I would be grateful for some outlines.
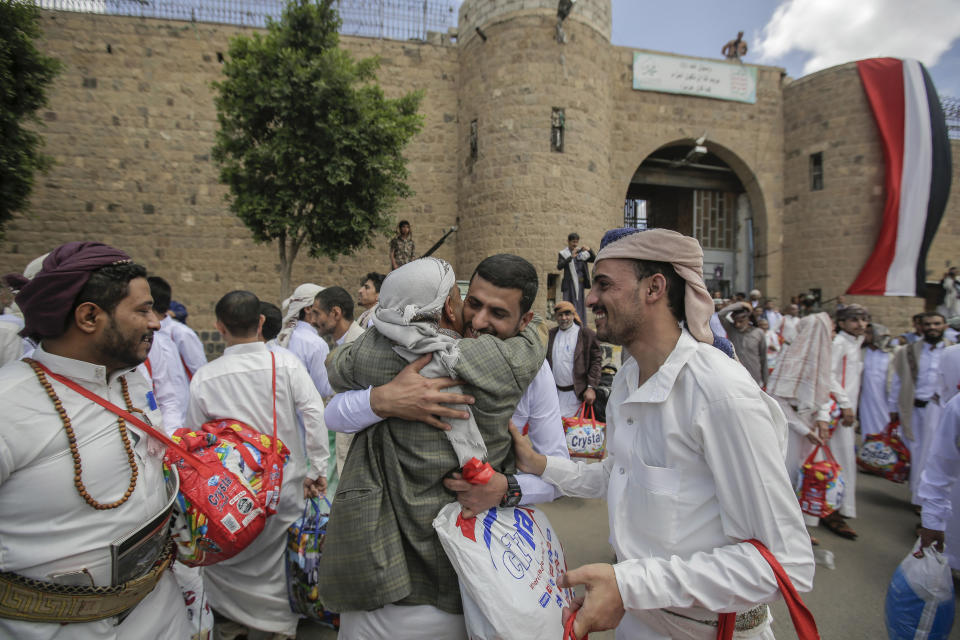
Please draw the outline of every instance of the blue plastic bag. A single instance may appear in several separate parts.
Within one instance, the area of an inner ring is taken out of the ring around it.
[[[322,512],[320,500],[313,498],[307,500],[302,516],[288,528],[288,542],[285,559],[288,595],[291,611],[335,629],[339,629],[339,615],[324,608],[318,597],[318,567],[322,554],[330,507],[330,502],[324,496],[322,499],[326,506],[326,512]]]
[[[885,606],[885,616],[889,640],[946,640],[949,636],[955,615],[954,591],[950,568],[943,555],[931,547],[923,549],[922,557],[918,557],[920,542],[918,538],[911,553],[906,556],[895,572],[888,588]]]

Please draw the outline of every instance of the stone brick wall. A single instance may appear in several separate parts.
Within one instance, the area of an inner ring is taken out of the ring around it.
[[[458,31],[461,44],[477,37],[476,28],[479,27],[485,31],[490,24],[526,15],[535,15],[548,16],[554,28],[557,21],[558,0],[465,0],[461,5],[458,18]],[[569,32],[568,25],[573,22],[579,22],[589,25],[596,30],[609,42],[611,33],[611,0],[580,0],[574,4],[570,13],[564,22],[564,30]]]
[[[616,47],[607,68],[612,89],[610,202],[622,202],[634,173],[646,157],[662,146],[678,141],[692,142],[706,132],[708,150],[721,158],[734,170],[745,188],[751,204],[757,253],[755,281],[764,294],[779,298],[782,294],[782,257],[778,249],[781,236],[783,173],[783,101],[781,85],[783,70],[776,67],[757,67],[757,102],[752,104],[647,91],[636,91],[632,87],[633,49]],[[622,206],[604,213],[602,227],[623,226]]]
[[[783,242],[784,288],[788,295],[820,287],[824,301],[842,295],[854,280],[873,249],[879,232],[885,198],[884,185],[885,168],[879,134],[854,62],[819,72],[792,82],[784,88],[784,114],[785,146]],[[939,279],[946,267],[960,260],[960,197],[956,193],[960,145],[953,141],[954,189],[943,221],[928,256],[928,279]],[[866,296],[846,296],[847,301],[866,305],[876,320],[898,331],[907,330],[910,316],[925,309],[922,298]],[[811,191],[809,163],[811,153],[823,153],[823,190]],[[833,302],[824,306],[832,311]]]
[[[533,261],[541,276],[541,289],[534,310],[547,312],[547,274],[556,272],[557,251],[565,247],[568,232],[579,231],[582,243],[596,248],[611,211],[622,210],[623,196],[612,198],[607,185],[610,168],[610,94],[608,86],[609,41],[590,26],[576,21],[566,24],[567,44],[555,42],[555,15],[525,14],[484,27],[488,40],[472,38],[461,47],[460,109],[459,204],[462,226],[457,267],[466,277],[483,257],[497,252],[515,252]],[[565,109],[564,152],[551,151],[551,109]],[[478,138],[477,159],[470,158],[470,123],[477,120]]]
[[[229,211],[209,153],[217,125],[210,84],[220,78],[218,55],[226,55],[229,37],[237,33],[251,34],[256,30],[238,27],[64,12],[43,12],[44,49],[66,63],[54,85],[49,108],[42,113],[46,150],[57,162],[50,174],[38,180],[29,211],[12,222],[0,247],[0,272],[20,271],[31,259],[66,241],[92,238],[122,247],[152,272],[170,280],[175,298],[188,306],[191,325],[199,331],[213,330],[213,304],[225,292],[242,287],[277,305],[290,292],[280,292],[276,245],[254,245],[247,229]],[[345,36],[341,43],[357,57],[381,56],[380,82],[388,96],[423,88],[424,128],[407,149],[411,184],[417,195],[399,204],[395,216],[411,220],[419,250],[426,250],[457,217],[457,110],[458,52],[454,47]],[[364,272],[388,270],[387,237],[376,238],[373,248],[335,262],[298,257],[293,280],[358,289]],[[455,235],[436,255],[453,261],[458,240]]]

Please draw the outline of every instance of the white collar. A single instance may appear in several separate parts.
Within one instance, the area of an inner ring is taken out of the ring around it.
[[[31,358],[44,365],[52,371],[73,379],[103,386],[107,385],[118,377],[132,372],[136,368],[127,368],[116,371],[108,379],[106,366],[56,355],[45,351],[41,345],[34,350]]]
[[[628,391],[628,396],[625,402],[648,403],[664,402],[669,395],[682,369],[699,348],[699,343],[688,331],[683,330],[673,350],[657,371],[644,382],[642,386],[636,387],[640,370],[635,359],[631,359],[624,367]]]
[[[224,355],[233,354],[237,354],[254,353],[268,350],[264,342],[258,341],[248,343],[243,343],[226,347],[224,350]]]

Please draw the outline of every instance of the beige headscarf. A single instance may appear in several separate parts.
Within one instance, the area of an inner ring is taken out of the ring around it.
[[[799,416],[803,418],[808,427],[812,426],[816,412],[829,400],[831,372],[832,324],[828,313],[822,312],[802,318],[797,324],[797,335],[793,342],[784,346],[775,368],[768,381],[767,392],[771,395],[782,399],[795,408]]]
[[[675,231],[663,229],[651,229],[625,235],[604,246],[597,255],[596,262],[606,259],[630,259],[671,263],[677,274],[686,282],[684,302],[685,306],[685,320],[687,328],[698,341],[713,344],[714,337],[709,325],[710,318],[714,311],[713,300],[703,280],[703,252],[698,240]]]
[[[283,301],[282,308],[284,316],[281,330],[277,337],[277,342],[280,346],[287,347],[298,322],[300,310],[312,305],[316,296],[324,287],[311,283],[304,283],[297,287],[291,296]]]

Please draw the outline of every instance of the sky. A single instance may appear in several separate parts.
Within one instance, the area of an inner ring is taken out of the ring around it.
[[[612,42],[616,45],[701,57],[722,59],[721,48],[742,30],[749,49],[743,62],[784,67],[793,79],[848,61],[871,57],[917,58],[926,66],[940,95],[960,98],[960,2],[956,0],[734,0],[730,2],[711,0],[612,0]]]

